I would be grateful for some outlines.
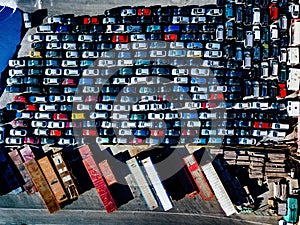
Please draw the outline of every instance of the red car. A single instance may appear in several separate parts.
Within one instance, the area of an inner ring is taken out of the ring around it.
[[[99,19],[96,17],[86,17],[83,19],[83,23],[86,24],[99,24]]]
[[[18,96],[18,95],[14,97],[14,101],[17,102],[27,103],[26,97],[22,96]]]
[[[50,130],[50,136],[57,136],[58,137],[62,135],[62,134],[61,130]]]
[[[223,93],[212,93],[211,95],[210,93],[210,98],[208,99],[213,100],[224,100],[224,96]]]
[[[270,12],[270,20],[273,21],[278,20],[279,16],[279,9],[277,5],[273,3],[274,4],[271,4],[269,8]]]
[[[164,132],[161,130],[151,130],[151,136],[164,136]]]
[[[27,121],[23,120],[13,120],[12,122],[12,126],[13,128],[18,127],[27,127],[28,125]]]
[[[95,96],[86,96],[85,101],[86,102],[96,102],[98,98]]]
[[[271,128],[271,124],[266,122],[256,121],[254,122],[254,126],[252,127],[256,128],[260,128],[267,129]]]
[[[29,137],[25,137],[24,140],[24,144],[39,144],[40,143],[40,139],[38,138]]]
[[[167,41],[177,41],[177,37],[178,39],[177,34],[165,34],[164,39]]]
[[[184,136],[193,136],[198,135],[198,130],[188,129],[183,129],[181,133],[183,137]]]
[[[85,129],[83,129],[83,134],[82,132],[83,136],[98,136],[98,134],[97,130]]]
[[[32,111],[38,111],[38,106],[35,104],[29,104],[25,106],[25,110]]]
[[[69,116],[67,114],[61,113],[55,113],[53,117],[54,120],[69,120]]]
[[[137,11],[138,16],[151,16],[151,10],[148,8],[139,8]]]
[[[278,97],[281,98],[285,98],[287,94],[286,84],[282,83],[280,84],[278,84],[279,90]]]
[[[129,38],[128,35],[114,35],[112,39],[112,42],[115,43],[127,43],[129,42]]]
[[[73,86],[77,85],[75,80],[70,78],[65,78],[64,80],[63,78],[62,85],[68,85]]]

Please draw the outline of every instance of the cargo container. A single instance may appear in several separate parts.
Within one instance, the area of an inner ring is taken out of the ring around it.
[[[60,207],[53,194],[46,180],[35,159],[30,159],[32,160],[29,160],[24,163],[25,167],[29,174],[41,197],[49,212],[50,213],[54,213],[60,210]]]
[[[107,183],[109,186],[115,183],[117,183],[117,181],[112,171],[110,166],[109,165],[107,160],[105,160],[101,162],[100,161],[99,166],[100,170]]]
[[[164,187],[152,162],[150,157],[146,158],[147,159],[142,160],[142,163],[146,172],[150,182],[155,192],[162,207],[164,211],[167,211],[173,208],[173,205]]]
[[[15,149],[8,153],[8,154],[16,166],[20,173],[24,181],[23,189],[28,193],[26,194],[34,194],[37,190],[35,186],[23,164],[23,161],[17,150]]]
[[[21,154],[24,161],[25,162],[29,161],[30,160],[35,158],[34,154],[29,146],[25,146],[24,148],[20,149],[20,154]]]
[[[141,193],[148,208],[148,209],[153,210],[157,208],[158,206],[157,200],[156,199],[152,192],[144,175],[135,157],[131,159],[126,161],[126,163]]]
[[[38,163],[49,185],[55,197],[57,202],[60,203],[64,202],[64,201],[68,200],[67,194],[66,193],[62,186],[60,181],[57,176],[54,169],[51,164],[47,156],[44,157],[38,160]]]
[[[62,181],[62,184],[66,191],[68,195],[69,199],[77,199],[79,195],[76,186],[68,169],[64,161],[60,152],[59,152],[52,155],[51,154],[51,158],[57,171],[58,171],[58,174]]]
[[[212,164],[213,163],[207,163],[201,167],[208,181],[211,186],[216,197],[221,207],[226,215],[227,216],[237,213],[236,209],[228,195],[215,169]]]
[[[183,159],[186,165],[196,184],[200,192],[200,194],[204,201],[205,200],[209,200],[213,198],[214,196],[214,195],[207,181],[207,180],[199,167],[199,166],[196,160],[193,155],[191,155],[184,157],[184,159]]]
[[[98,168],[91,151],[89,147],[88,146],[84,146],[78,149],[83,159],[82,161],[97,191],[104,206],[104,207],[108,213],[112,212],[117,209],[116,203],[115,202],[99,169]]]

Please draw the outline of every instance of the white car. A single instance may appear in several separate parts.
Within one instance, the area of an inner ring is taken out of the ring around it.
[[[100,56],[99,52],[95,51],[83,51],[82,54],[82,58],[99,58]]]
[[[46,42],[56,42],[60,41],[60,39],[59,35],[55,34],[50,34],[46,35]]]
[[[148,113],[148,119],[164,119],[165,115],[164,113]]]
[[[102,59],[98,61],[98,67],[109,67],[116,66],[117,63],[116,60],[108,59]]]
[[[103,19],[103,24],[115,24],[116,22],[116,18],[114,17],[106,17],[104,18]]]
[[[207,58],[221,58],[222,56],[222,51],[214,50],[210,50],[208,51],[204,51],[204,57]]]
[[[137,75],[149,75],[150,73],[149,68],[136,68],[135,73]]]
[[[256,140],[255,138],[238,138],[238,143],[242,145],[255,145],[257,141]]]
[[[208,42],[210,43],[206,43],[205,48],[209,50],[220,50],[221,46],[221,44],[220,43]]]
[[[203,86],[191,86],[190,91],[192,93],[207,93],[207,87]]]
[[[187,121],[187,127],[201,127],[201,121]]]
[[[109,144],[110,143],[110,139],[105,137],[97,137],[96,139],[96,143],[99,144]]]
[[[203,136],[210,135],[216,135],[216,130],[202,129],[201,130],[201,135],[205,135]]]
[[[48,124],[48,122],[46,121],[34,120],[32,121],[31,122],[31,126],[33,127],[37,127],[46,128]]]
[[[77,69],[64,69],[63,71],[63,75],[66,76],[79,76],[80,75],[80,71]]]
[[[147,122],[143,121],[138,121],[138,126],[137,124],[138,128],[152,128],[153,127],[153,123],[151,121]]]
[[[205,15],[206,11],[206,9],[204,8],[192,8],[191,13],[191,15]]]
[[[192,100],[197,100],[195,101],[200,100],[208,100],[208,95],[206,94],[192,94]]]
[[[148,48],[148,44],[144,42],[137,42],[132,44],[132,49],[136,50],[137,49],[147,49]]]
[[[113,108],[114,111],[130,111],[131,109],[130,105],[114,105]]]
[[[23,138],[19,137],[9,137],[5,138],[5,143],[8,144],[13,145],[11,144],[19,145],[23,144]]]
[[[170,48],[173,49],[180,49],[185,48],[185,46],[184,42],[170,42]]]
[[[134,122],[122,121],[121,124],[121,128],[136,128],[137,126],[136,122]]]
[[[268,132],[268,136],[272,138],[284,138],[286,136],[286,132],[282,131],[271,130]]]
[[[100,72],[99,74],[99,69],[93,68],[92,69],[90,68],[86,69],[84,69],[82,75],[85,76],[99,76]]]
[[[79,58],[79,55],[77,51],[66,51],[66,58]]]
[[[256,25],[255,26],[254,25],[252,29],[253,33],[254,41],[260,41],[261,39],[260,31],[260,27]]]
[[[54,95],[50,95],[49,98],[49,102],[65,102],[66,100],[66,96],[64,95],[57,95],[59,96]]]
[[[46,85],[60,85],[61,81],[61,79],[59,78],[43,78],[43,84]]]
[[[78,61],[76,60],[62,60],[62,67],[77,67],[78,65]]]
[[[189,22],[189,17],[181,16],[173,16],[172,21],[173,24],[188,24]]]
[[[89,104],[78,104],[77,106],[77,110],[80,111],[88,111],[92,110],[92,106]]]
[[[203,76],[209,76],[210,72],[211,72],[210,69],[206,68],[192,68],[190,72],[191,75],[198,76],[198,75]]]
[[[113,143],[116,144],[127,144],[128,143],[128,139],[123,137],[114,137],[113,139]]]
[[[67,96],[67,102],[83,102],[83,97],[81,96]]]
[[[150,53],[150,57],[165,57],[167,54],[168,53],[164,50],[151,50]]]
[[[118,133],[119,135],[124,136],[128,136],[132,135],[132,130],[130,129],[120,129]]]
[[[50,76],[61,76],[62,74],[62,69],[60,68],[46,68],[45,71],[45,75]]]
[[[263,137],[268,135],[268,131],[266,129],[265,131],[261,130],[252,130],[252,135],[256,137]]]
[[[182,76],[187,75],[189,74],[189,70],[185,68],[175,68],[173,69],[172,70],[172,75],[178,76]]]
[[[25,60],[21,60],[20,58],[20,60],[16,59],[17,60],[9,60],[9,66],[12,67],[25,67],[26,65],[26,64]]]
[[[202,57],[203,53],[202,50],[188,50],[187,53],[187,57]]]
[[[142,41],[146,40],[146,35],[144,34],[131,34],[130,36],[130,40],[133,41]]]
[[[135,16],[136,14],[136,9],[130,8],[128,9],[122,9],[120,12],[121,16]]]
[[[115,49],[118,50],[129,50],[130,49],[130,45],[127,43],[119,43],[121,44],[116,44]],[[136,44],[138,44],[137,42]]]
[[[93,119],[107,119],[108,117],[108,113],[106,112],[91,112],[90,114],[90,118]]]
[[[46,49],[53,49],[57,50],[62,49],[62,44],[59,42],[47,42],[46,47]]]
[[[27,130],[23,129],[10,129],[9,135],[10,134],[12,136],[22,136],[23,137],[27,135]]]
[[[34,35],[29,35],[27,39],[29,42],[40,42],[44,40],[44,36],[41,34],[32,34]]]
[[[84,86],[84,87],[82,91],[84,93],[99,93],[100,92],[100,88],[95,86]]]
[[[52,119],[52,114],[50,113],[45,113],[37,112],[36,114],[35,112],[34,119],[39,119],[37,120],[44,119]]]
[[[65,122],[61,121],[49,121],[48,124],[47,128],[48,126],[48,128],[59,129],[65,128]]]
[[[289,124],[276,123],[272,123],[272,129],[279,130],[287,130],[291,127],[290,126]]]
[[[35,128],[33,133],[35,134],[33,135],[42,136],[49,136],[49,129],[41,128]]]
[[[174,77],[174,83],[187,84],[188,82],[188,77]]]
[[[270,25],[270,39],[273,41],[281,39],[279,37],[279,32],[278,27],[276,23],[274,25],[274,23]]]
[[[29,96],[29,101],[33,103],[46,103],[47,101],[47,97],[45,96],[31,96],[30,98]]]
[[[93,40],[93,35],[81,34],[82,35],[78,35],[78,41],[83,42],[93,42],[94,38]]]
[[[68,50],[77,50],[78,46],[77,47],[77,43],[63,43],[63,49]]]
[[[148,111],[150,109],[149,104],[139,104],[135,105],[132,105],[132,111]]]
[[[199,115],[199,119],[216,119],[217,117],[217,113],[210,113],[204,112],[200,112]]]
[[[165,116],[166,121],[167,120],[178,119],[180,118],[180,115],[177,113],[166,113]]]
[[[97,110],[104,110],[111,111],[113,109],[113,105],[111,104],[96,103],[95,108]]]
[[[48,104],[50,105],[44,104],[40,104],[39,109],[39,111],[57,111],[58,109],[58,105],[56,104]]]
[[[75,138],[59,138],[58,141],[58,145],[75,145],[76,143],[76,142]]]

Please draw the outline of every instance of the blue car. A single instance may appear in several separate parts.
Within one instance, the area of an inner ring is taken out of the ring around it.
[[[79,85],[93,85],[93,79],[91,78],[81,78],[79,81]]]
[[[198,77],[192,77],[191,80],[191,84],[206,84],[206,78]]]
[[[187,44],[187,48],[190,49],[202,49],[203,48],[203,44],[200,42],[188,42]]]
[[[229,19],[234,17],[233,8],[233,4],[229,3],[225,5],[225,15],[226,19]]]
[[[61,25],[56,28],[56,33],[68,33],[69,31],[68,30],[68,26],[64,25]]]
[[[179,33],[180,31],[180,26],[178,25],[168,25],[170,26],[165,26],[164,28],[164,32],[167,33]]]
[[[188,92],[189,91],[189,87],[179,86],[175,85],[173,88],[173,92]]]
[[[140,130],[135,130],[133,134],[135,137],[146,137],[150,135],[150,131],[149,130],[139,129]]]
[[[20,93],[24,91],[24,87],[20,86],[7,86],[6,88],[6,92],[11,93]]]

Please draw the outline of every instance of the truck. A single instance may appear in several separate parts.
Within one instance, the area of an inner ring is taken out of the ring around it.
[[[19,151],[15,149],[8,153],[8,154],[12,160],[19,171],[24,181],[24,183],[23,187],[25,191],[26,191],[28,195],[33,194],[37,191],[37,190],[27,171],[24,166],[23,161],[21,157],[18,152]]]
[[[60,181],[57,176],[54,169],[51,164],[47,156],[44,157],[38,160],[38,163],[53,193],[55,197],[57,202],[60,203],[64,202],[64,201],[68,200],[67,194],[66,193],[62,186]]]
[[[148,183],[142,171],[136,158],[132,158],[128,160],[127,159],[126,163],[137,185],[149,210],[153,210],[157,208],[158,206],[157,200],[156,199],[153,193],[150,188]]]
[[[194,156],[192,154],[183,158],[184,161],[187,167],[197,186],[201,195],[202,199],[207,201],[213,198],[214,196],[214,194],[209,185],[196,160]]]
[[[164,211],[167,211],[173,208],[173,205],[164,187],[154,166],[150,157],[147,158],[142,160],[142,163],[147,174],[147,176],[155,192],[162,207]]]
[[[60,210],[60,207],[55,197],[52,192],[50,187],[47,182],[35,159],[30,159],[24,163],[25,167],[29,174],[41,197],[44,203],[48,210],[51,214],[56,212]]]
[[[228,195],[215,169],[212,164],[213,163],[208,163],[202,166],[201,167],[201,168],[208,181],[208,182],[211,186],[214,193],[221,207],[226,215],[227,216],[237,213],[237,211],[234,205]]]
[[[20,154],[21,154],[24,161],[25,162],[26,162],[34,158],[35,158],[35,156],[30,147],[28,146],[23,147],[25,148],[20,149]]]
[[[62,184],[68,195],[68,198],[72,200],[78,198],[79,194],[76,186],[68,169],[62,157],[62,153],[58,152],[52,155],[51,154],[51,158],[57,171],[59,176],[62,181]]]
[[[283,217],[284,221],[288,222],[289,223],[293,223],[293,224],[297,222],[298,220],[298,202],[297,198],[293,198],[291,197],[287,199],[287,215],[286,215]]]
[[[109,165],[107,160],[105,160],[101,162],[100,161],[99,166],[100,170],[108,185],[109,186],[113,184],[117,183],[117,181],[111,169],[110,165]]]
[[[85,146],[79,148],[79,152],[82,158],[82,161],[92,181],[93,185],[94,185],[103,204],[105,209],[106,209],[107,213],[111,213],[117,209],[117,206],[103,177],[93,157],[93,155],[89,147],[90,146],[85,145]]]

